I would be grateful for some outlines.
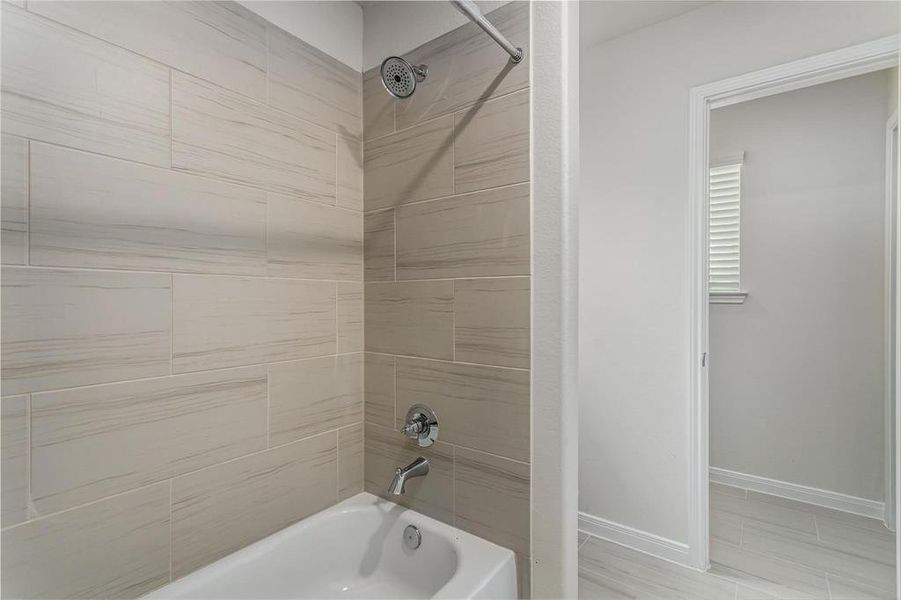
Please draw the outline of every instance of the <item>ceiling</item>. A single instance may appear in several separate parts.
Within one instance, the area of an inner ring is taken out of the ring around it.
[[[580,46],[584,48],[612,39],[633,31],[670,19],[705,5],[710,4],[713,0],[582,0],[580,7]]]

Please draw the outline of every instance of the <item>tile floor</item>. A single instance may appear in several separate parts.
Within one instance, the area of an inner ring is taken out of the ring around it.
[[[894,597],[895,536],[879,521],[764,494],[713,484],[710,491],[711,570],[701,573],[601,540],[580,534],[579,567],[579,596],[583,599],[610,599],[786,600],[815,599],[836,600],[889,599]]]

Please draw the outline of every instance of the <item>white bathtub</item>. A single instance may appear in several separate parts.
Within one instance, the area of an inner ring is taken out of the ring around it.
[[[431,598],[475,598],[513,600],[517,597],[514,552],[368,493],[361,493],[184,577],[150,594],[146,598],[248,599],[277,598],[367,598],[394,599]],[[421,531],[421,546],[413,551],[403,541],[404,529],[412,523]]]

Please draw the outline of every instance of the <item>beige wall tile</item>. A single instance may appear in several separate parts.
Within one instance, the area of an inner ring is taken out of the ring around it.
[[[531,557],[516,553],[516,563],[517,575],[518,597],[521,600],[527,600],[531,598]]]
[[[32,497],[39,514],[50,513],[152,483],[266,448],[267,444],[267,368],[260,366],[169,377],[34,394],[32,398]]]
[[[40,265],[263,275],[266,271],[266,211],[265,192],[157,168],[38,143],[31,143],[31,263]]]
[[[337,326],[338,330],[337,353],[359,352],[363,351],[363,283],[349,282],[337,282]]]
[[[337,433],[330,432],[176,478],[172,484],[172,577],[179,577],[277,531],[336,502],[337,498]]]
[[[387,283],[366,283],[365,288],[364,342],[366,351],[451,359],[453,355],[453,282],[448,280]]]
[[[366,353],[364,360],[365,377],[364,382],[364,392],[365,422],[389,428],[395,428],[395,356],[389,355]]]
[[[377,67],[366,71],[363,75],[363,114],[364,136],[366,140],[374,139],[395,131],[395,99],[388,94],[382,83],[379,68]]]
[[[41,1],[31,4],[30,10],[165,64],[206,79],[225,87],[265,102],[266,96],[266,26],[264,20],[236,2],[173,2]]]
[[[169,482],[165,482],[109,498],[86,506],[25,523],[2,532],[2,576],[4,597],[13,598],[135,598],[169,582]]]
[[[8,527],[26,520],[28,515],[27,466],[28,405],[29,397],[26,395],[3,397],[0,403],[0,477],[2,477],[2,495],[0,499],[0,527]]]
[[[349,354],[288,362],[269,366],[269,401],[270,445],[275,446],[353,424],[362,420],[363,412],[363,365],[362,354]]]
[[[336,146],[334,133],[191,76],[173,71],[172,96],[172,166],[177,169],[247,184],[309,200],[334,204],[336,195]]]
[[[169,130],[169,70],[161,65],[38,16],[5,5],[3,12],[2,35],[2,130],[7,133],[161,166],[170,166]]]
[[[27,151],[28,143],[25,139],[3,134],[0,147],[0,202],[0,258],[3,264],[15,264],[24,265],[27,259],[28,243],[27,237],[28,221],[28,180]]]
[[[176,372],[182,372],[305,358],[333,354],[336,348],[336,300],[334,283],[289,280],[207,276],[175,275],[173,279],[173,367]]]
[[[455,321],[455,357],[458,361],[523,368],[530,368],[530,281],[528,277],[455,279],[454,299]]]
[[[367,211],[390,207],[421,200],[453,194],[453,117],[449,115],[407,130],[385,136],[365,143],[364,154],[365,183],[364,192],[364,206]]]
[[[451,112],[485,98],[498,96],[529,86],[529,2],[512,2],[490,13],[488,19],[513,43],[525,50],[525,59],[515,66],[504,51],[499,51],[496,43],[474,24],[467,24],[433,40],[406,54],[405,58],[413,64],[425,63],[430,67],[427,83],[417,87],[416,93],[408,99],[396,101],[397,129],[403,129],[433,117]]]
[[[322,279],[362,280],[363,243],[362,236],[362,216],[360,212],[305,201],[291,197],[269,194],[268,272],[271,276]]]
[[[400,419],[412,404],[423,403],[433,408],[440,417],[441,440],[521,461],[529,461],[530,410],[529,371],[521,370],[398,357],[396,381],[397,405],[396,414]]]
[[[447,523],[453,524],[453,446],[439,441],[427,448],[420,447],[395,430],[367,423],[365,446],[365,487],[368,492],[388,498],[392,501]],[[427,476],[409,480],[406,484],[406,493],[402,496],[387,496],[387,489],[396,468],[405,466],[420,456],[427,458],[431,469]]]
[[[530,551],[529,537],[530,525],[530,465],[459,447],[455,451],[455,525],[469,532],[514,550],[526,556]]]
[[[455,193],[461,193],[528,181],[530,156],[529,139],[529,93],[527,89],[500,98],[479,104],[455,114],[455,127],[456,131],[454,153]]]
[[[363,146],[361,141],[341,136],[337,136],[337,206],[362,211],[363,207]]]
[[[325,53],[276,27],[270,25],[268,29],[269,41],[269,105],[284,110],[304,119],[324,126],[340,134],[358,138],[362,137],[362,83],[361,74]]]
[[[445,278],[502,275],[528,275],[530,268],[530,228],[529,185],[521,185],[474,193],[396,208],[396,224],[397,279]]]
[[[366,213],[364,217],[364,280],[369,281],[395,281],[395,213],[394,209],[371,213]]]
[[[363,491],[363,427],[362,422],[348,427],[343,428],[338,431],[338,499],[342,500],[353,496]]]
[[[171,302],[170,276],[165,274],[77,271],[20,267],[5,267],[2,272],[2,386],[5,395],[169,374],[170,368],[170,340]]]

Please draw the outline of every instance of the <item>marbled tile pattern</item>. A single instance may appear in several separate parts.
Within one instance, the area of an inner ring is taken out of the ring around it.
[[[172,483],[172,577],[179,577],[329,506],[337,501],[337,432],[329,432],[317,436],[248,456],[174,479]]]
[[[167,481],[61,513],[27,522],[2,531],[2,564],[4,596],[14,598],[135,598],[169,582],[170,486]]]
[[[342,135],[358,138],[362,136],[362,79],[361,74],[312,46],[272,25],[268,27],[269,50],[269,74],[270,78],[269,101],[271,105],[309,121],[316,122]]]
[[[42,269],[23,267],[3,267],[2,276],[2,392],[6,395],[162,375],[170,373],[171,331],[171,278],[168,274]]]
[[[529,181],[529,93],[526,89],[503,97],[478,104],[466,110],[455,113],[455,152],[461,155],[454,165],[455,191],[459,193]]]
[[[585,599],[606,598],[698,598],[798,600],[802,599],[845,600],[871,598],[894,598],[894,535],[878,521],[803,503],[713,484],[710,493],[712,522],[725,514],[738,519],[739,537],[735,540],[729,528],[724,538],[715,528],[711,529],[711,569],[706,573],[700,573],[591,537],[581,546],[579,554],[579,597]],[[807,521],[813,525],[813,531],[806,531]]]
[[[25,521],[28,515],[27,465],[28,449],[28,409],[29,397],[25,395],[5,397],[0,400],[0,472],[2,492],[0,499],[0,525],[4,528]]]
[[[359,352],[363,350],[363,284],[356,282],[341,282],[337,283],[337,353]]]
[[[35,142],[30,144],[31,194],[31,264],[38,265],[208,273],[263,275],[266,271],[266,197],[264,192],[171,171]]]
[[[524,462],[530,459],[529,438],[530,406],[529,397],[529,372],[525,370],[403,357],[398,357],[396,371],[397,415],[400,419],[414,403],[429,404],[441,417],[441,440]]]
[[[487,276],[528,275],[530,270],[530,231],[529,186],[524,184],[406,206],[396,209],[396,260],[398,280]]]
[[[338,497],[340,501],[363,491],[364,487],[364,467],[363,444],[364,429],[362,424],[358,423],[338,430]]]
[[[530,283],[528,277],[455,279],[455,358],[467,362],[523,368],[530,368]]]
[[[193,1],[173,2],[139,2],[135,4],[120,2],[90,1],[74,3],[65,1],[46,1],[33,4],[30,10],[157,61],[262,101],[266,100],[266,25],[262,18],[237,3]]]
[[[315,434],[359,423],[362,419],[363,403],[362,390],[363,356],[357,353],[281,363],[269,367],[269,404],[270,444],[274,446],[305,438]]]
[[[2,129],[6,133],[165,167],[170,166],[169,111],[169,70],[162,65],[49,20],[4,4],[2,8]]]
[[[9,135],[3,135],[0,144],[0,169],[0,224],[0,258],[3,264],[25,265],[27,256],[28,204],[28,193],[27,140]]]
[[[398,130],[419,124],[428,119],[459,110],[480,100],[496,97],[529,87],[529,3],[512,2],[491,12],[488,18],[502,34],[524,49],[525,59],[514,66],[505,52],[499,52],[493,40],[474,24],[466,24],[404,55],[412,64],[426,63],[429,67],[429,85],[418,86],[415,95],[396,103],[396,121]]]
[[[5,598],[136,597],[363,489],[363,76],[234,2],[34,2],[2,1],[0,252],[0,313],[2,528],[1,584]],[[393,364],[388,426],[394,428]]]
[[[411,403],[427,403],[437,411],[441,427],[439,448],[430,447],[433,469],[404,499],[410,506],[517,551],[521,597],[530,597],[530,258],[529,72],[527,64],[514,66],[476,26],[464,25],[405,54],[406,59],[429,64],[429,77],[408,100],[393,100],[383,90],[377,67],[363,74],[364,203],[364,400],[366,489],[383,494],[391,470],[422,454],[396,432]],[[527,3],[513,2],[490,13],[487,17],[519,45],[528,42],[529,12]]]
[[[333,132],[200,79],[173,71],[172,78],[172,166],[179,170],[259,187],[272,191],[330,204],[336,203],[336,138]]]
[[[269,199],[268,271],[271,276],[311,279],[344,280],[360,280],[362,276],[361,262],[363,257],[362,216],[361,212],[301,200],[292,197],[270,194]]]
[[[389,209],[375,212],[366,213],[364,217],[364,280],[369,281],[395,281],[395,209]]]
[[[336,284],[332,282],[319,282],[283,279],[266,279],[208,276],[174,275],[173,280],[173,330],[172,357],[174,372],[184,372],[304,358],[334,354],[336,350]]]
[[[366,351],[449,359],[453,358],[453,281],[412,281],[391,283],[369,283],[365,285],[364,309],[365,347]]]
[[[411,202],[450,195],[454,193],[453,164],[454,119],[451,115],[425,122],[421,125],[366,142],[364,146],[364,169],[365,175],[364,204],[366,211],[390,207]]]
[[[39,514],[51,513],[238,457],[267,447],[267,380],[265,367],[240,368],[33,394],[31,419],[32,469],[32,499]]]

